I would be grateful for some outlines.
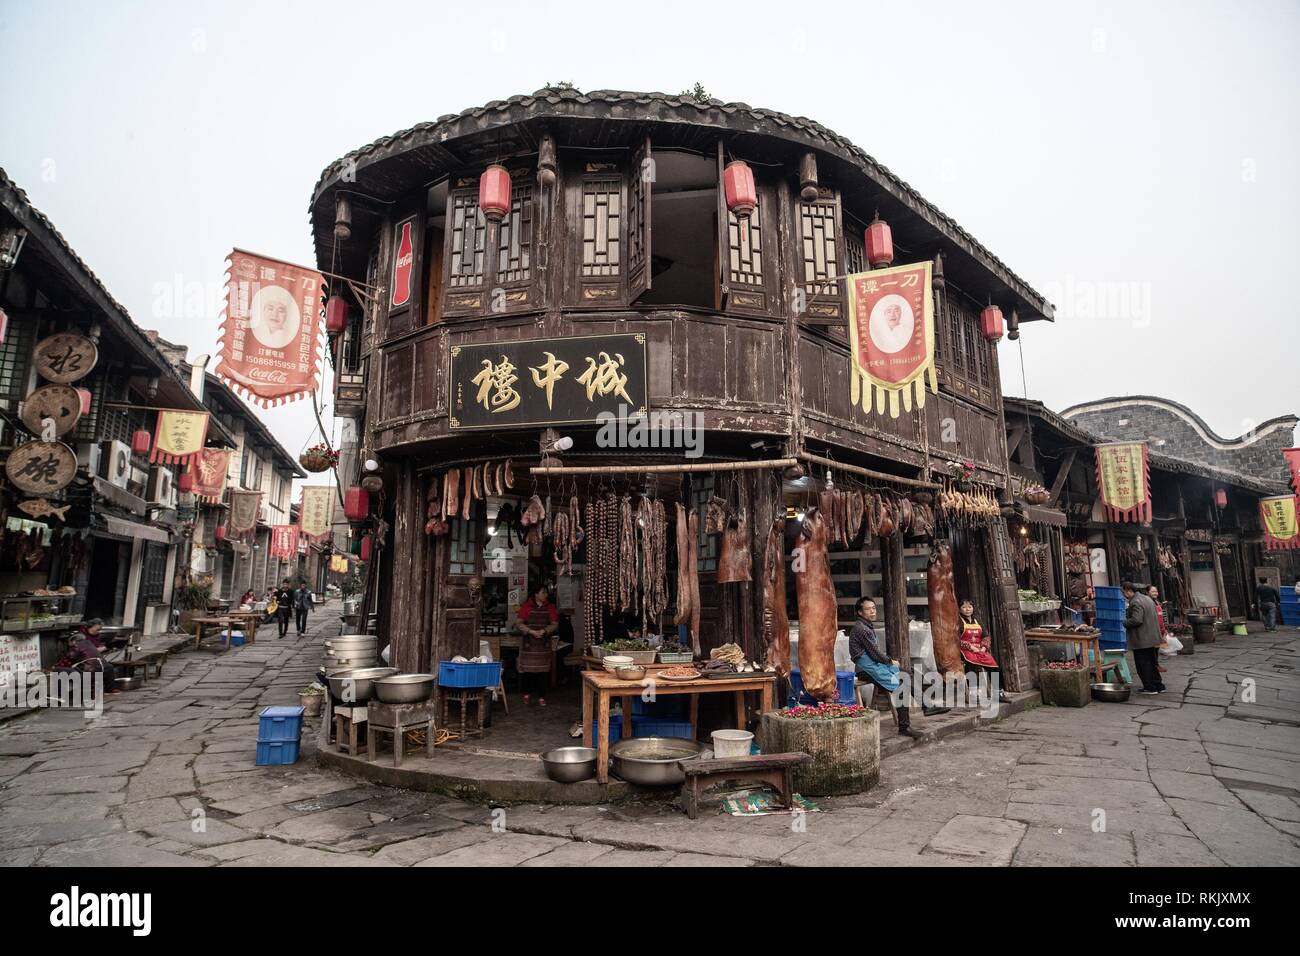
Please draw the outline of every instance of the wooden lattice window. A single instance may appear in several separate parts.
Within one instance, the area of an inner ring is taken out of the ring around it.
[[[162,602],[165,585],[167,556],[167,546],[146,541],[140,584],[140,601],[142,605],[158,604]]]
[[[836,205],[834,201],[819,201],[801,202],[799,211],[802,267],[805,289],[809,296],[837,296],[837,286],[835,282],[821,282],[817,280],[832,279],[839,275],[836,235]]]
[[[498,281],[504,283],[528,281],[531,276],[531,248],[533,237],[533,217],[534,213],[533,186],[526,184],[514,184],[512,191],[512,206],[510,214],[500,223],[496,272]]]
[[[845,241],[845,256],[846,274],[856,274],[867,270],[867,264],[864,243],[861,232],[846,228]]]
[[[581,276],[588,278],[605,278],[616,277],[620,274],[621,177],[599,177],[586,179],[582,184],[582,245]]]
[[[448,573],[455,575],[474,575],[477,569],[477,521],[472,518],[468,520],[457,518],[450,521],[450,552]]]
[[[950,296],[945,303],[946,314],[945,318],[948,334],[948,341],[951,346],[951,353],[949,357],[949,366],[951,373],[955,376],[966,376],[966,352],[962,333],[963,317],[958,306]]]
[[[647,255],[645,222],[648,209],[647,194],[650,184],[639,166],[632,168],[629,185],[628,210],[627,214],[628,226],[628,244],[627,257],[629,273],[636,275],[638,268],[644,266]],[[586,197],[584,193],[584,220],[585,216]]]
[[[700,516],[697,544],[700,571],[716,571],[718,566],[718,536],[706,534],[703,519],[708,503],[714,494],[715,482],[711,475],[692,485],[691,493],[692,505]]]
[[[24,399],[28,391],[26,387],[33,342],[34,322],[11,315],[6,337],[0,344],[0,406],[10,411],[16,411],[18,403]]]
[[[486,251],[486,222],[479,209],[476,190],[463,190],[453,194],[451,206],[451,250],[449,274],[449,285],[455,289],[482,285],[484,280]]]
[[[734,214],[728,213],[729,277],[731,283],[760,287],[764,285],[762,240],[761,199],[746,220],[738,219]]]
[[[963,309],[959,315],[965,358],[965,370],[968,381],[977,380],[978,376],[976,337],[975,323]]]
[[[990,350],[989,344],[980,333],[975,335],[975,350],[978,366],[978,379],[980,384],[985,387],[991,387]]]

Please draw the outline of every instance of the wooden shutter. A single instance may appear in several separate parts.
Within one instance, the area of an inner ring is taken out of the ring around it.
[[[798,219],[795,234],[799,239],[796,257],[798,270],[796,278],[808,298],[802,319],[805,323],[815,325],[840,325],[844,323],[843,283],[837,281],[841,275],[841,264],[844,259],[840,199],[837,191],[822,187],[816,200],[810,202],[800,199],[795,208]]]
[[[501,314],[525,310],[537,307],[540,297],[536,280],[537,272],[533,258],[537,225],[535,221],[537,213],[536,189],[530,169],[512,170],[512,194],[511,211],[496,228],[492,252],[491,273],[494,277],[486,304],[488,313]]]
[[[652,277],[651,260],[651,208],[654,177],[654,160],[648,135],[643,145],[633,153],[631,166],[628,171],[627,260],[627,300],[633,302],[651,288]]]
[[[626,300],[624,293],[625,175],[616,163],[589,162],[584,164],[574,189],[576,236],[575,260],[577,299],[576,305],[581,307],[622,306]]]
[[[478,206],[478,181],[470,176],[456,179],[447,199],[445,268],[443,318],[482,314],[485,302],[487,270],[487,223]]]

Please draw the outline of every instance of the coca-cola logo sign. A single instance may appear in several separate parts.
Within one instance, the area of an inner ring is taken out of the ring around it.
[[[392,284],[391,309],[401,308],[409,304],[411,299],[414,261],[414,249],[413,230],[415,219],[413,217],[398,224],[396,232],[396,240]]]

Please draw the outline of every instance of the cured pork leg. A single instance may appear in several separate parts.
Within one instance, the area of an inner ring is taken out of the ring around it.
[[[769,532],[764,553],[762,585],[762,637],[768,663],[774,666],[781,677],[788,677],[791,669],[788,614],[786,601],[784,548],[786,519],[778,516]]]
[[[800,554],[796,554],[795,580],[799,617],[799,638],[798,661],[805,691],[819,702],[834,702],[838,696],[834,660],[834,647],[837,628],[837,603],[828,560],[828,516],[819,509],[812,509],[804,518],[799,539]]]
[[[676,543],[677,565],[676,612],[673,620],[674,624],[689,624],[692,610],[691,599],[690,572],[691,548],[688,533],[687,510],[679,502],[676,506]]]
[[[937,541],[932,548],[927,574],[928,596],[933,647],[937,670],[944,675],[954,674],[960,676],[964,671],[959,642],[960,630],[959,611],[956,598],[951,548],[946,541]]]

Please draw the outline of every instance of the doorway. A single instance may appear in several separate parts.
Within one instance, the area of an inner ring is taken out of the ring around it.
[[[97,618],[120,625],[125,605],[127,581],[130,563],[131,544],[97,536],[92,538],[93,544],[89,574],[86,588],[85,619]]]

